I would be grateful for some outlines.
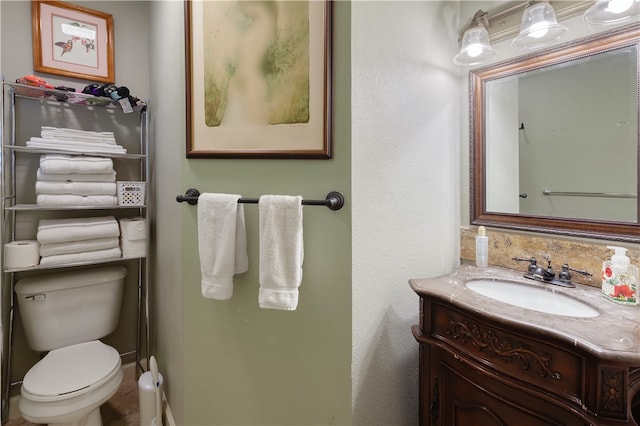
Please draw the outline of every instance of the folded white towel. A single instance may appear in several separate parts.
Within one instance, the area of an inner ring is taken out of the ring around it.
[[[48,154],[40,156],[40,167],[44,173],[58,174],[77,173],[110,173],[114,171],[112,158],[84,156],[78,156],[58,154]]]
[[[65,242],[61,243],[41,244],[39,246],[39,253],[41,257],[87,252],[114,248],[119,246],[119,239],[114,237],[109,238],[101,238],[86,240]]]
[[[220,300],[227,300],[233,295],[233,275],[248,271],[248,261],[246,241],[246,234],[243,205],[237,202],[241,195],[229,194],[218,194],[202,193],[198,199],[198,241],[202,280],[202,293],[204,297]]]
[[[109,249],[92,251],[80,253],[66,254],[42,257],[39,264],[42,266],[61,265],[77,263],[88,262],[121,258],[121,251],[119,247]]]
[[[112,207],[118,205],[118,200],[116,196],[104,195],[93,195],[89,196],[52,194],[39,194],[36,198],[36,204],[43,207]]]
[[[120,228],[121,240],[121,246],[123,254],[123,257],[128,258],[145,257],[147,252],[146,231],[146,220],[141,217],[135,217],[131,218],[122,218],[118,220]]]
[[[87,152],[97,154],[97,153],[116,154],[126,154],[126,149],[120,146],[100,143],[66,141],[64,141],[36,138],[33,137],[24,144],[30,148],[36,148],[69,152]]]
[[[98,238],[119,237],[119,230],[118,223],[112,215],[105,217],[74,218],[64,219],[43,219],[39,221],[37,233],[37,239],[40,244],[45,244],[86,240]]]
[[[302,280],[303,244],[302,196],[262,195],[259,200],[260,265],[259,278],[260,283],[259,298],[259,307],[264,308],[286,310],[296,310],[298,301],[298,289]]]
[[[73,140],[80,140],[97,141],[113,143],[115,144],[115,136],[113,132],[104,132],[80,130],[77,129],[61,128],[46,126],[41,126],[41,134],[42,138],[62,139]]]
[[[116,195],[116,182],[66,182],[36,181],[35,190],[37,194],[79,195],[83,196],[96,195]]]
[[[72,182],[116,182],[116,172],[112,171],[108,173],[44,173],[39,167],[37,170],[36,179],[40,181],[50,181],[63,182],[67,181]]]

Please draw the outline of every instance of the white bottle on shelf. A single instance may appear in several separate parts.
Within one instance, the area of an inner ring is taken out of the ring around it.
[[[476,244],[476,267],[488,267],[488,237],[486,234],[486,230],[484,226],[480,226],[478,229],[478,233],[475,240]]]

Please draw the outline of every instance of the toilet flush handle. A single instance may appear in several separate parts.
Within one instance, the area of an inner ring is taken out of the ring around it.
[[[33,294],[35,295],[26,296],[25,299],[28,300],[36,302],[41,302],[45,300],[46,296],[45,294]]]

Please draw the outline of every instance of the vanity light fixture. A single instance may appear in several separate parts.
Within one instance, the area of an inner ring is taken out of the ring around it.
[[[454,63],[458,65],[476,65],[492,57],[496,54],[495,50],[490,45],[487,28],[489,24],[488,21],[487,13],[479,9],[474,16],[470,25],[465,30],[461,42],[460,50],[453,59]]]
[[[524,11],[522,16],[519,35],[511,42],[512,47],[532,49],[545,46],[559,39],[568,29],[557,22],[555,11],[548,1],[541,1],[529,5]]]
[[[584,19],[587,23],[599,25],[616,24],[640,18],[640,0],[597,0],[595,4],[585,12]]]

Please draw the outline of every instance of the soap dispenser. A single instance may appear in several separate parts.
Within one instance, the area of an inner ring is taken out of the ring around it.
[[[608,248],[614,250],[614,254],[610,260],[603,262],[602,271],[602,292],[603,296],[615,302],[625,304],[638,305],[639,296],[638,291],[638,269],[635,265],[631,265],[629,257],[626,256],[626,249],[622,247],[608,246]]]

